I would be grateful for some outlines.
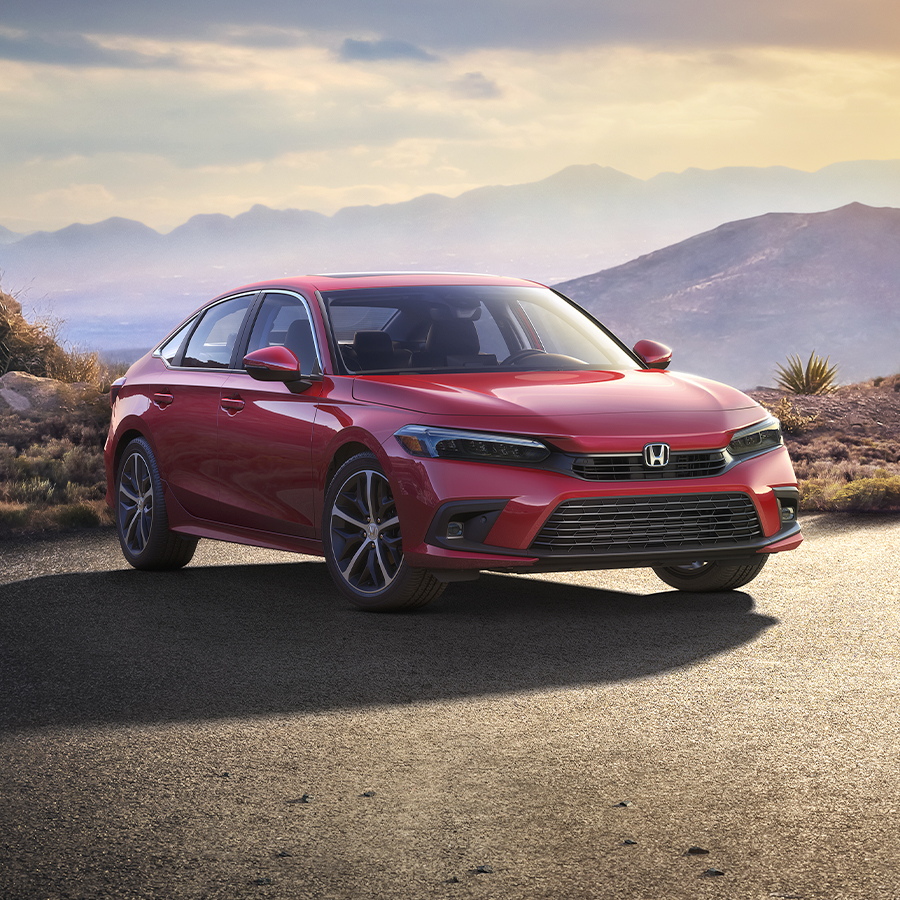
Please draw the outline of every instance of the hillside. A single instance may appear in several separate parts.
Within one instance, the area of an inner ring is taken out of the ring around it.
[[[105,350],[150,345],[194,307],[234,285],[287,273],[403,269],[491,272],[518,275],[552,283],[608,268],[731,221],[780,210],[808,214],[853,202],[900,206],[900,161],[860,161],[839,164],[811,173],[784,168],[733,168],[665,173],[645,181],[599,165],[572,166],[548,178],[529,184],[481,187],[454,198],[428,194],[403,203],[345,208],[330,216],[299,210],[275,210],[259,205],[237,216],[197,215],[165,236],[138,222],[119,219],[24,236],[0,232],[0,268],[6,290],[27,291],[26,301],[67,320],[70,340]]]
[[[839,365],[839,380],[845,382],[897,372],[900,362],[900,208],[872,208],[856,203],[835,210],[811,214],[770,214],[728,224],[611,269],[556,285],[558,289],[585,307],[629,343],[646,336],[667,343],[675,349],[673,366],[746,387],[773,383],[774,365],[793,353],[808,357],[813,348]]]

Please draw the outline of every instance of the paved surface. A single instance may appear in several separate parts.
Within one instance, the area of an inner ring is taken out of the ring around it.
[[[453,586],[432,607],[411,615],[354,613],[335,596],[321,561],[205,542],[190,568],[175,574],[146,574],[124,569],[112,534],[99,532],[0,547],[0,899],[67,898],[641,898],[900,898],[900,589],[900,518],[807,517],[802,549],[776,557],[744,592],[702,596],[672,592],[645,571],[626,571],[532,578],[492,576]]]

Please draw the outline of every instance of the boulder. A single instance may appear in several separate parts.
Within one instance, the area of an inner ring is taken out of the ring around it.
[[[11,371],[0,377],[0,412],[16,412],[24,415],[43,414],[51,413],[65,409],[71,409],[83,404],[96,402],[101,394],[96,386],[85,383],[68,384],[49,378],[38,377],[23,372]]]

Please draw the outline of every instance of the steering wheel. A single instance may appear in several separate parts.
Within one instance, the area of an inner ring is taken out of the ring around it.
[[[516,365],[523,360],[530,356],[538,354],[544,354],[545,351],[533,348],[527,348],[515,352],[500,363],[503,367]]]

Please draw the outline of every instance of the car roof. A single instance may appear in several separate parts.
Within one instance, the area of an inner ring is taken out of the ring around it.
[[[534,286],[537,282],[516,278],[479,274],[427,272],[349,272],[287,277],[245,285],[237,290],[259,290],[279,288],[313,291],[325,291],[383,287],[439,285],[481,285]]]

